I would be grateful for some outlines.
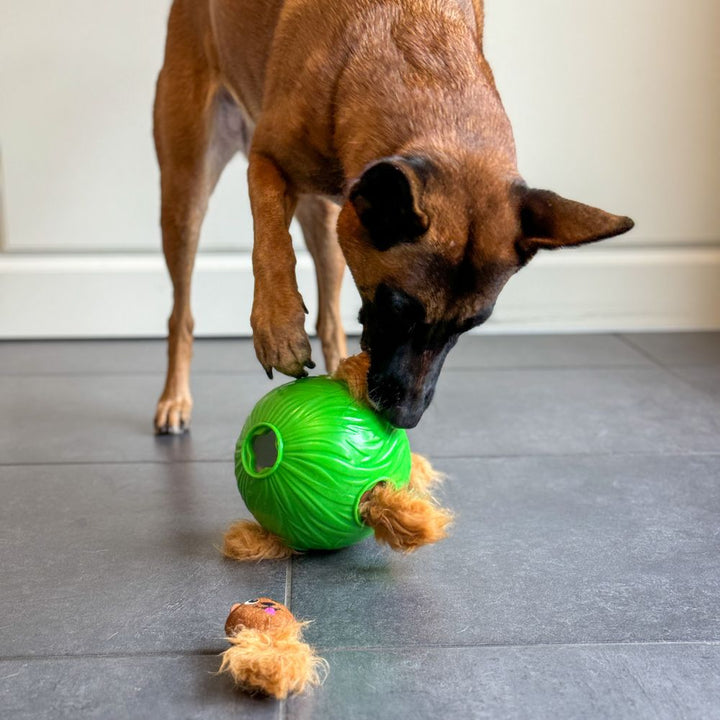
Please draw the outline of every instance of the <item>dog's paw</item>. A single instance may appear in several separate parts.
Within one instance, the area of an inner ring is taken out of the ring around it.
[[[270,378],[273,376],[273,369],[291,377],[303,377],[307,375],[307,368],[313,369],[315,365],[311,358],[311,347],[304,325],[306,311],[299,293],[296,299],[284,307],[275,300],[270,309],[255,302],[251,318],[254,346],[258,359]]]
[[[189,394],[182,394],[172,395],[164,393],[158,402],[154,422],[155,432],[159,435],[180,435],[189,430],[193,400]]]
[[[305,332],[293,334],[289,333],[290,328],[282,328],[274,327],[263,331],[258,329],[253,332],[254,345],[258,359],[271,380],[273,376],[273,369],[289,376],[298,378],[308,376],[306,368],[313,369],[315,365],[311,358],[311,349],[309,339]]]

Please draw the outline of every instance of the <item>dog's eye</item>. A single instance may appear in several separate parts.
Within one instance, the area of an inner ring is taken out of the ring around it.
[[[252,599],[254,600],[249,600],[244,603],[244,605],[253,605],[258,603],[258,599]]]
[[[413,324],[422,322],[425,315],[425,311],[422,303],[402,290],[391,288],[384,284],[378,286],[375,297],[375,304],[380,312],[388,316],[405,324]]]

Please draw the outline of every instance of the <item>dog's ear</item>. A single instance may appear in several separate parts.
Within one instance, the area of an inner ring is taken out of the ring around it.
[[[627,232],[634,226],[633,220],[628,217],[614,215],[593,207],[564,198],[550,191],[533,189],[523,186],[517,189],[520,201],[521,236],[517,243],[519,253],[528,259],[539,249],[554,249],[560,247],[578,245],[597,241]]]
[[[350,189],[349,198],[359,219],[368,232],[374,246],[380,250],[386,250],[399,243],[412,242],[427,231],[429,224],[428,218],[419,205],[419,198],[423,182],[421,161],[409,160],[405,158],[394,157],[381,160],[368,167]]]

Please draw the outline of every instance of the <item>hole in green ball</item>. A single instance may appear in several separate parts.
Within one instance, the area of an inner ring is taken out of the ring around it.
[[[277,442],[276,444],[277,436],[273,431],[268,429],[266,432],[253,438],[253,451],[255,464],[254,468],[256,472],[261,472],[274,466],[278,459]]]
[[[260,423],[251,429],[247,434],[242,446],[241,457],[243,468],[253,478],[265,478],[272,474],[279,466],[282,460],[283,452],[283,442],[280,433],[276,427],[268,423]]]

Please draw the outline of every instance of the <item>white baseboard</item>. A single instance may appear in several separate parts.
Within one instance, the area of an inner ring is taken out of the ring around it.
[[[720,245],[700,247],[621,248],[593,247],[542,254],[509,282],[484,332],[577,332],[720,329]],[[171,304],[171,289],[161,255],[5,255],[0,255],[0,338],[163,337]],[[197,259],[193,291],[193,304],[197,336],[250,335],[249,318],[253,283],[249,253],[204,254]],[[306,253],[299,253],[297,270],[300,287],[314,318],[315,290],[312,262]],[[349,278],[344,287],[343,308],[347,332],[357,332],[358,296]]]

